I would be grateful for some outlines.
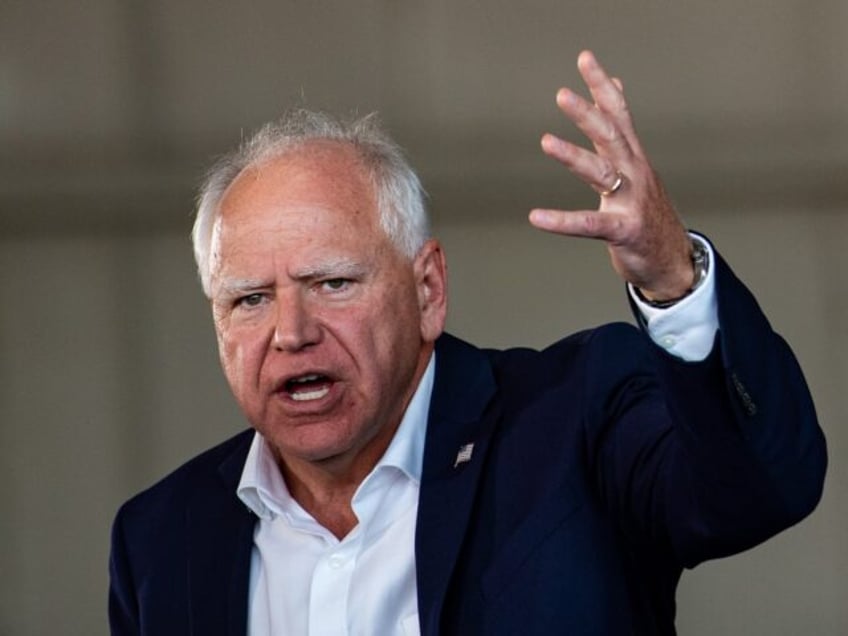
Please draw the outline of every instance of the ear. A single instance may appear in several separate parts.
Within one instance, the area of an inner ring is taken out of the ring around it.
[[[444,252],[438,241],[430,238],[419,251],[414,262],[413,268],[420,312],[420,325],[422,340],[429,342],[435,341],[444,330],[447,308],[447,270]]]

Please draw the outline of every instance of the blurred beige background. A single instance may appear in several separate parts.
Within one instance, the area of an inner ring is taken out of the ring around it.
[[[537,141],[545,129],[576,137],[556,111],[552,97],[559,86],[577,83],[574,61],[580,49],[591,46],[625,83],[640,132],[689,224],[707,233],[755,292],[777,328],[791,341],[807,372],[829,443],[831,462],[824,500],[811,518],[756,550],[685,574],[679,593],[680,634],[837,635],[848,633],[848,494],[846,411],[848,380],[848,272],[845,253],[848,195],[848,4],[843,0],[583,1],[363,0],[359,2],[150,0],[52,2],[7,0],[0,5],[0,570],[0,635],[107,634],[105,614],[109,525],[119,503],[202,449],[244,426],[219,372],[210,319],[195,277],[188,240],[194,188],[209,160],[286,107],[300,105],[341,111],[378,109],[419,168],[430,194],[437,231],[447,245],[452,283],[451,330],[482,345],[543,344],[576,329],[629,316],[623,291],[598,244],[543,236],[526,225],[531,206],[591,206],[594,196],[540,154]]]

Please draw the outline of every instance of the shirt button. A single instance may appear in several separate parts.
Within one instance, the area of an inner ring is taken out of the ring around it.
[[[677,339],[673,336],[667,335],[660,338],[660,344],[663,348],[668,349],[672,348],[677,342]]]
[[[337,554],[331,556],[328,560],[329,567],[333,569],[337,569],[341,568],[344,564],[344,558]]]

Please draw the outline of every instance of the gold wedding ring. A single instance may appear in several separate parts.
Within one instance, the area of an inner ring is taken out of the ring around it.
[[[609,196],[616,193],[622,186],[624,182],[624,176],[621,171],[616,170],[616,180],[610,188],[603,190],[598,190],[600,196],[605,197]]]

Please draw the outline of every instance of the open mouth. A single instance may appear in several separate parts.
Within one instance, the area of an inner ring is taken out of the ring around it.
[[[291,399],[301,402],[321,399],[329,393],[332,382],[329,377],[319,374],[309,374],[288,379],[284,384],[284,391]]]

